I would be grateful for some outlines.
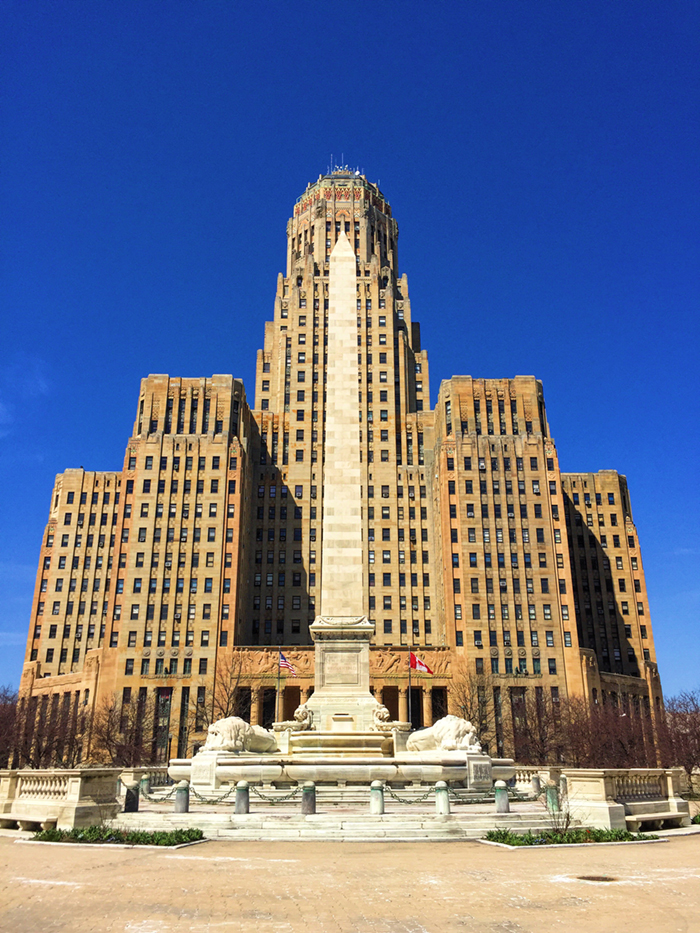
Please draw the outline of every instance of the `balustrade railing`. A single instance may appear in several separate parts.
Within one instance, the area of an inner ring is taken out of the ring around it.
[[[60,799],[68,797],[69,785],[68,775],[49,772],[34,774],[20,774],[18,780],[17,797],[27,799]]]

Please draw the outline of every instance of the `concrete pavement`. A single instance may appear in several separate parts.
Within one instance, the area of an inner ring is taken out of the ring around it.
[[[16,933],[249,933],[483,933],[547,933],[564,930],[579,933],[693,933],[700,930],[700,836],[676,837],[660,844],[510,851],[475,843],[278,843],[213,841],[175,851],[24,844],[0,837],[0,930]]]

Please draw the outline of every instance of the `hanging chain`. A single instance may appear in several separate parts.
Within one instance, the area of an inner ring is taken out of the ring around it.
[[[384,789],[392,799],[394,799],[403,804],[414,804],[423,802],[429,798],[436,790],[432,787],[423,795],[412,799],[410,798],[404,798],[394,793],[388,785],[384,785]]]
[[[275,797],[266,795],[261,792],[254,786],[250,786],[250,788],[257,797],[273,805],[290,800],[296,796],[301,792],[302,788],[299,784],[288,794]]]
[[[175,784],[168,794],[161,796],[154,796],[148,793],[141,787],[139,788],[140,796],[147,800],[147,801],[157,803],[166,801],[172,798],[176,791],[177,787]]]
[[[230,787],[224,794],[216,798],[207,798],[198,793],[196,789],[190,785],[189,790],[199,802],[210,804],[216,804],[224,802],[230,803],[233,801],[227,800],[231,794],[235,792],[236,788],[235,786]]]

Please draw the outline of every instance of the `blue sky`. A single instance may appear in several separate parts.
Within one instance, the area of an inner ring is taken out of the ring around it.
[[[534,374],[544,382],[549,421],[564,471],[615,468],[627,475],[642,547],[662,680],[667,693],[700,686],[698,487],[698,272],[700,160],[700,3],[629,0],[471,0],[467,2],[207,2],[50,2],[5,0],[0,9],[0,179],[2,352],[0,367],[0,684],[19,681],[40,542],[55,474],[66,468],[119,469],[134,417],[140,378],[151,372],[187,376],[233,373],[253,392],[254,363],[285,256],[285,226],[296,198],[335,158],[360,167],[386,193],[400,226],[399,255],[430,362],[433,402],[441,379],[457,373],[488,377]]]

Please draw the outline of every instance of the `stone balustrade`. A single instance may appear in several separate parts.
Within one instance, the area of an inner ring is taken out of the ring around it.
[[[589,826],[604,828],[628,828],[636,832],[643,824],[647,828],[654,828],[689,825],[690,821],[688,803],[680,797],[681,769],[563,769],[568,795],[567,805],[573,818]]]
[[[161,766],[153,765],[128,768],[121,771],[118,792],[123,797],[126,785],[133,783],[143,783],[147,778],[147,789],[150,793],[154,788],[171,786],[173,782],[168,773],[168,766],[164,764]]]
[[[533,793],[533,779],[538,777],[541,788],[550,782],[559,783],[562,771],[562,768],[547,766],[542,767],[534,766],[515,765],[515,790],[521,793],[528,794]]]
[[[120,808],[117,799],[117,785],[121,770],[116,768],[80,768],[76,769],[0,770],[0,827],[29,829],[46,828],[55,826],[62,829],[93,825],[114,817]]]

